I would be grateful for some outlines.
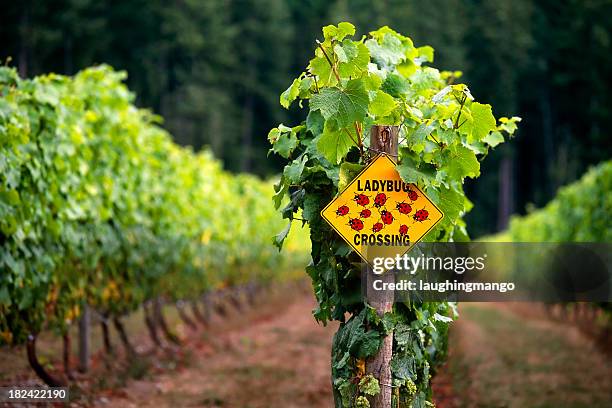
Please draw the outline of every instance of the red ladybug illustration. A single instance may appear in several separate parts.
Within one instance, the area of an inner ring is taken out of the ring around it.
[[[338,216],[344,216],[348,214],[349,212],[349,207],[345,205],[343,205],[337,208],[336,213]]]
[[[408,226],[404,224],[401,224],[399,228],[399,234],[403,236],[408,234]]]
[[[386,204],[387,199],[386,195],[383,193],[378,193],[375,198],[374,200],[374,204],[376,207],[380,207]]]
[[[415,201],[417,200],[419,196],[418,196],[417,192],[411,189],[409,189],[407,193],[409,198],[411,201]]]
[[[363,209],[360,213],[360,218],[369,218],[371,215],[371,210],[369,209]]]
[[[424,209],[420,209],[422,210],[419,210],[414,214],[413,219],[418,222],[422,222],[428,219],[428,215],[429,215],[428,211]]]
[[[383,223],[379,222],[378,222],[374,224],[372,228],[372,231],[376,233],[377,232],[381,231],[384,227]]]
[[[412,210],[412,208],[410,204],[403,202],[399,202],[398,204],[397,202],[396,209],[402,214],[409,214]]]
[[[353,218],[349,220],[349,225],[353,230],[358,231],[362,230],[364,227],[363,221],[357,218]]]
[[[357,204],[361,206],[365,206],[369,204],[370,201],[368,196],[367,196],[363,194],[356,194],[354,198],[354,200]]]
[[[389,211],[383,210],[381,213],[381,218],[383,222],[383,223],[388,225],[392,223],[394,221],[394,217],[393,216]]]

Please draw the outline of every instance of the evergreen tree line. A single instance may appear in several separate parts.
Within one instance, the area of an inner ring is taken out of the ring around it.
[[[268,156],[267,129],[296,117],[297,111],[282,111],[277,98],[307,64],[323,25],[345,21],[353,22],[362,34],[386,24],[414,39],[417,45],[431,45],[436,49],[435,64],[443,69],[461,70],[476,99],[495,105],[497,116],[523,116],[517,140],[496,150],[485,163],[480,181],[467,186],[468,195],[477,206],[467,219],[473,236],[503,228],[511,212],[522,212],[532,203],[540,207],[554,195],[558,187],[578,178],[588,166],[611,157],[612,97],[612,1],[606,0],[189,0],[25,0],[6,3],[0,10],[0,58],[17,67],[21,75],[29,77],[50,71],[71,75],[84,67],[103,62],[128,72],[128,86],[138,94],[137,104],[163,116],[165,125],[181,144],[192,145],[196,150],[208,145],[230,171],[245,171],[264,175],[280,172],[280,163]]]

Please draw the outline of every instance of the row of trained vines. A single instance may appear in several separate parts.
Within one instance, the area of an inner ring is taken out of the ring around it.
[[[579,180],[560,189],[556,197],[543,208],[532,212],[524,217],[512,217],[506,237],[511,241],[518,242],[612,242],[612,225],[609,220],[612,212],[612,161],[607,161],[591,169]]]
[[[594,243],[612,243],[612,224],[609,219],[612,212],[612,161],[606,161],[592,168],[577,181],[560,189],[554,199],[549,202],[545,207],[535,210],[524,216],[516,216],[512,218],[508,230],[491,238],[494,240],[504,242],[545,242],[562,243],[571,242]],[[560,304],[562,317],[572,314],[576,319],[579,314],[585,314],[589,316],[589,321],[600,312],[595,313],[595,308],[603,310],[604,316],[600,319],[602,324],[609,326],[612,322],[612,303],[591,304],[579,303]],[[553,306],[549,304],[549,312]]]
[[[425,237],[425,241],[463,241],[468,239],[464,216],[472,207],[463,190],[464,180],[480,176],[480,162],[488,152],[516,130],[519,118],[494,118],[491,105],[476,102],[467,86],[458,82],[461,73],[440,71],[432,67],[434,51],[430,46],[416,47],[410,39],[385,26],[362,37],[355,37],[355,27],[347,22],[323,27],[323,41],[319,41],[307,68],[280,97],[280,103],[288,108],[296,99],[304,110],[305,121],[292,127],[282,125],[270,130],[269,137],[275,152],[289,161],[277,188],[277,197],[289,196],[290,202],[282,211],[285,218],[309,224],[312,247],[312,262],[306,270],[312,279],[318,306],[314,313],[317,320],[324,322],[336,320],[341,322],[332,347],[332,375],[336,407],[432,407],[431,376],[445,357],[448,326],[455,316],[454,304],[446,302],[396,302],[391,310],[382,314],[361,297],[361,265],[359,256],[324,222],[319,213],[358,173],[377,152],[373,150],[368,137],[373,126],[397,126],[399,130],[398,172],[405,182],[418,184],[444,213],[446,217]],[[382,352],[386,360],[381,371],[373,363]]]
[[[205,151],[197,153],[173,143],[170,135],[160,127],[160,118],[134,106],[134,97],[122,82],[126,75],[105,65],[84,70],[73,77],[50,74],[30,79],[19,79],[15,69],[0,67],[0,344],[21,344],[32,339],[42,330],[52,330],[59,334],[65,333],[86,305],[107,318],[120,317],[155,299],[170,301],[198,300],[205,293],[231,287],[252,288],[274,280],[287,278],[296,267],[304,265],[308,242],[297,233],[288,245],[290,253],[281,255],[271,244],[271,237],[284,223],[269,201],[274,186],[249,175],[231,175],[222,170],[221,164]]]

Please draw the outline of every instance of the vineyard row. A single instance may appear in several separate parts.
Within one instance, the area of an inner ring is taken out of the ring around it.
[[[196,301],[208,292],[236,294],[234,287],[253,296],[255,288],[274,280],[284,280],[305,264],[308,248],[307,232],[299,230],[285,243],[287,251],[281,254],[271,244],[271,237],[286,225],[270,203],[274,184],[249,175],[231,175],[206,151],[197,153],[173,143],[170,135],[160,127],[161,118],[134,106],[134,96],[123,83],[125,73],[113,71],[108,65],[84,70],[72,77],[51,74],[29,79],[19,79],[15,69],[0,67],[0,271],[0,344],[27,344],[33,349],[38,332],[48,329],[65,336],[86,305],[106,319],[117,319],[143,306],[151,316],[162,302]]]

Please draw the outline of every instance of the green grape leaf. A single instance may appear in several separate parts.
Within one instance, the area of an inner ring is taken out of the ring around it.
[[[351,126],[355,122],[362,122],[366,114],[369,101],[368,95],[364,88],[362,80],[349,80],[344,90],[336,87],[322,89],[319,94],[315,94],[310,100],[310,108],[314,111],[320,111],[326,121],[335,120],[340,128]]]
[[[3,306],[10,306],[12,303],[10,295],[6,286],[4,286],[0,288],[0,305]]]
[[[375,38],[368,39],[365,43],[370,52],[372,58],[379,66],[384,67],[396,65],[400,63],[406,59],[403,45],[400,39],[393,35],[388,33],[383,36],[382,42],[380,44]]]
[[[280,208],[281,205],[286,193],[287,193],[289,187],[289,183],[287,183],[285,177],[281,177],[279,183],[274,186],[275,192],[275,193],[273,197],[273,201],[276,209]]]
[[[458,180],[462,180],[466,177],[474,178],[480,176],[480,164],[474,152],[466,147],[459,145],[454,146],[450,146],[445,149],[445,154],[443,158],[444,162],[443,168],[451,179]]]
[[[321,208],[322,199],[321,195],[311,194],[306,196],[304,200],[302,218],[308,221],[313,221],[319,216]]]
[[[21,298],[18,303],[17,308],[18,306],[18,310],[24,310],[30,307],[34,301],[33,296],[33,291],[31,290],[27,290],[22,292],[21,293]]]
[[[375,354],[380,347],[381,339],[380,333],[374,330],[366,331],[362,330],[355,330],[352,334],[351,341],[349,345],[349,349],[353,355],[359,358],[366,358]]]
[[[490,132],[496,130],[496,121],[492,113],[491,105],[485,104],[481,104],[477,102],[473,102],[470,106],[471,118],[472,118],[471,125],[472,123],[471,136],[468,136],[468,142],[470,143],[483,140]]]
[[[394,335],[394,339],[398,345],[404,346],[408,344],[412,341],[413,337],[413,329],[409,325],[400,322],[396,325]]]
[[[504,142],[504,138],[502,134],[498,131],[494,131],[490,133],[487,136],[481,140],[492,147],[494,147],[498,145],[499,144]]]
[[[323,132],[325,120],[324,119],[319,111],[310,111],[306,119],[306,129],[310,132],[316,137]]]
[[[287,109],[291,104],[298,96],[300,91],[301,80],[300,78],[296,78],[288,89],[283,92],[280,96],[280,103],[283,107]]]
[[[304,169],[305,164],[308,159],[307,155],[303,155],[294,161],[290,164],[285,167],[283,175],[286,177],[287,181],[291,184],[298,184],[300,181],[302,173]]]
[[[287,237],[290,231],[291,227],[291,220],[283,230],[273,237],[273,244],[277,247],[279,251],[282,249],[283,244]]]
[[[342,407],[349,407],[353,398],[355,391],[356,386],[349,381],[343,378],[341,379],[336,379],[334,383],[334,387],[339,391],[341,398],[342,403]],[[350,357],[350,353],[345,353],[346,359],[342,362],[346,363]],[[341,367],[335,366],[338,368],[343,368]]]
[[[400,379],[405,380],[409,380],[416,381],[417,379],[415,357],[408,355],[394,355],[391,362],[391,370],[394,376]]]
[[[412,133],[410,133],[406,140],[412,151],[418,153],[422,152],[425,148],[425,144],[427,136],[429,136],[435,128],[435,125],[432,123],[427,123],[425,122],[420,124]]]
[[[337,80],[334,75],[331,67],[327,60],[324,56],[317,56],[309,61],[309,70],[311,74],[316,75],[319,79],[319,87],[327,86],[331,86],[337,84]]]
[[[367,58],[364,62],[364,64],[367,68],[367,64],[369,61],[369,54],[366,47],[360,42],[356,42],[348,39],[346,39],[340,44],[338,44],[342,49],[346,56],[346,60],[339,62],[343,63],[354,59],[359,56],[361,50],[364,46],[366,53]]]
[[[338,190],[341,191],[363,170],[364,166],[360,164],[347,162],[343,162],[340,166],[339,175]]]
[[[355,27],[353,24],[346,22],[339,22],[338,26],[330,25],[323,27],[323,33],[325,41],[329,40],[334,39],[338,41],[342,41],[346,36],[353,36],[355,33]]]
[[[454,320],[450,317],[442,315],[438,313],[435,313],[433,316],[433,320],[438,322],[449,323],[453,321]]]
[[[9,205],[14,206],[18,205],[21,201],[19,193],[17,190],[9,190],[1,193],[0,196],[2,199],[2,201],[6,201]]]
[[[388,115],[397,107],[397,103],[394,98],[390,95],[384,92],[379,90],[373,99],[370,103],[369,108],[369,112],[373,115],[379,117],[383,117]]]
[[[382,90],[392,96],[396,98],[404,97],[408,94],[410,87],[409,83],[406,79],[399,75],[395,74],[389,74],[386,78],[382,85]]]
[[[349,151],[351,147],[356,145],[352,136],[354,131],[351,129],[338,130],[334,131],[329,129],[329,126],[326,125],[324,131],[319,137],[317,143],[317,149],[330,163],[339,164]]]
[[[451,188],[442,187],[438,189],[428,189],[427,194],[430,199],[440,208],[444,215],[446,221],[454,222],[464,210],[465,199],[463,193]]]
[[[417,48],[418,53],[418,57],[423,61],[430,62],[431,64],[434,60],[434,49],[430,46],[423,46]]]
[[[513,135],[514,133],[517,129],[518,128],[517,123],[521,121],[521,118],[515,116],[511,118],[503,117],[502,116],[499,120],[500,124],[499,129],[504,131],[508,133],[509,135]]]
[[[396,167],[399,174],[403,181],[407,183],[414,183],[418,185],[428,185],[435,181],[436,177],[436,172],[434,167],[427,163],[418,163],[408,156],[404,156]]]
[[[438,70],[429,67],[425,67],[425,68],[417,70],[414,74],[410,76],[410,80],[413,88],[415,92],[422,93],[420,92],[427,93],[439,83],[440,79],[440,74]]]
[[[298,146],[299,142],[295,133],[289,127],[287,132],[287,130],[281,132],[280,128],[275,128],[271,130],[268,136],[269,140],[273,143],[272,151],[280,155],[285,158],[289,158],[294,149]]]
[[[361,42],[357,43],[350,40],[344,40],[341,46],[336,44],[336,47],[340,47],[346,56],[346,61],[342,61],[339,57],[338,72],[341,77],[345,78],[358,76],[362,71],[366,71],[370,60],[369,52],[366,46]]]
[[[338,62],[347,62],[349,58],[342,45],[338,44],[337,43],[334,47],[334,53],[336,54]]]

